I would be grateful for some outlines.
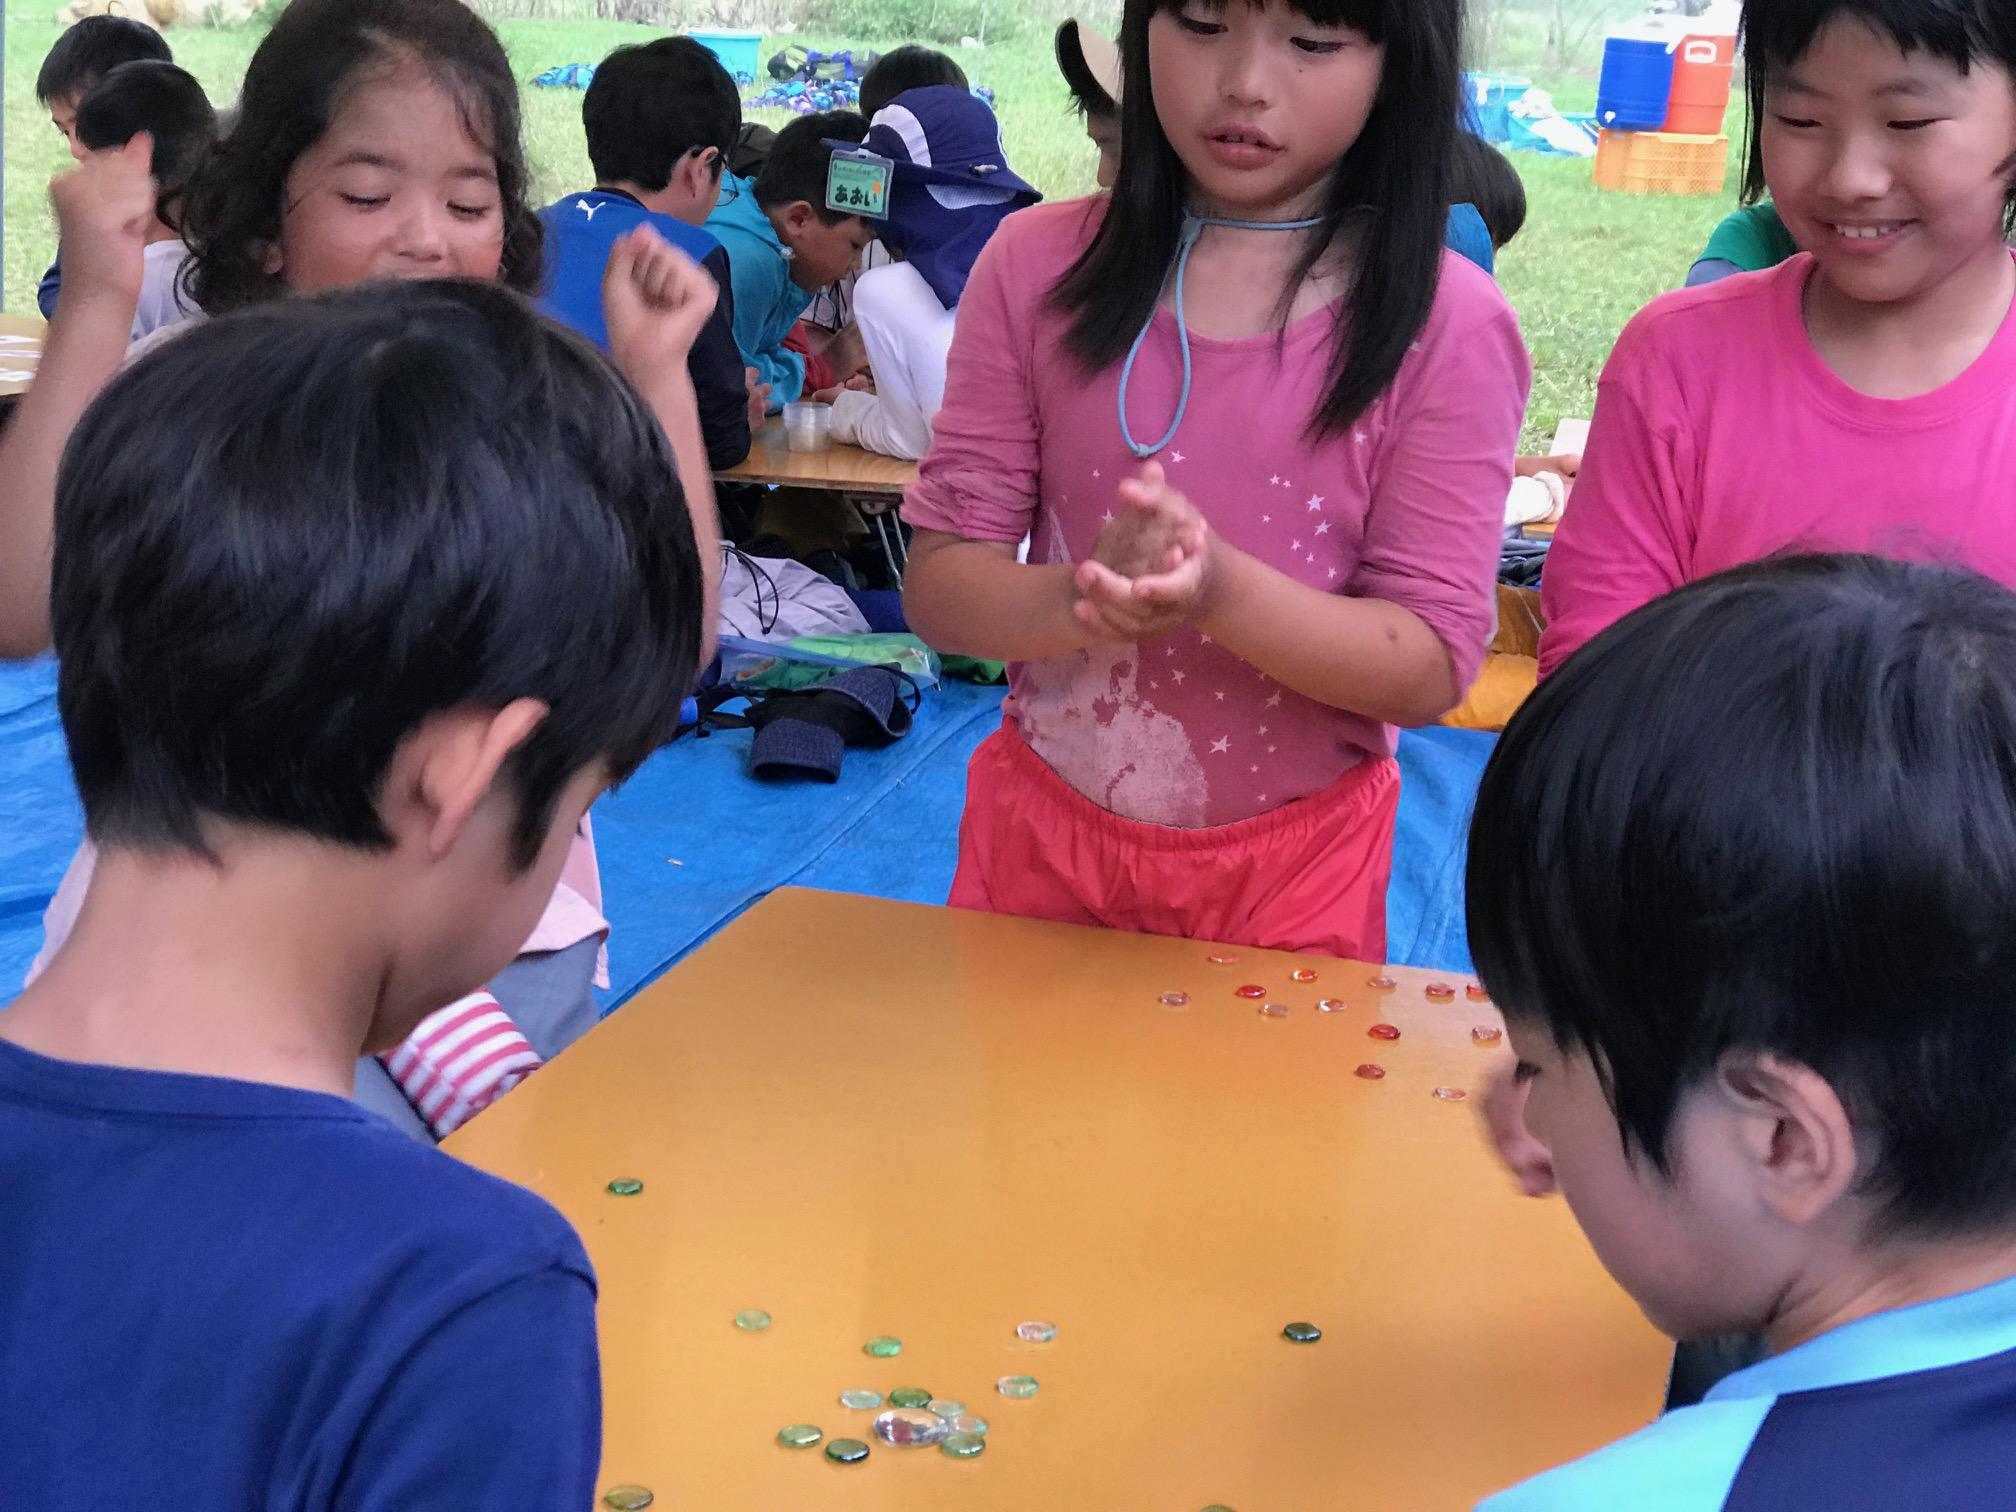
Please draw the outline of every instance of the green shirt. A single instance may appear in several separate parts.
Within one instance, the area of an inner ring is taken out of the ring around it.
[[[1711,236],[1699,260],[1724,260],[1747,273],[1777,266],[1800,250],[1788,232],[1774,205],[1768,201],[1735,212],[1722,221]]]

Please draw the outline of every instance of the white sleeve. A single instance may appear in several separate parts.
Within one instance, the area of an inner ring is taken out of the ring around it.
[[[855,317],[862,334],[877,388],[874,394],[844,392],[835,399],[833,424],[836,438],[879,453],[911,460],[921,460],[931,445],[932,423],[943,402],[947,359],[955,322],[916,269],[899,263],[864,274],[855,289]]]

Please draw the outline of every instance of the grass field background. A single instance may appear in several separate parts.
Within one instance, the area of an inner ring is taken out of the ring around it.
[[[1544,445],[1560,417],[1589,415],[1597,375],[1623,323],[1651,297],[1678,284],[1712,228],[1733,204],[1733,192],[1690,200],[1603,194],[1592,187],[1587,162],[1514,154],[1532,207],[1526,231],[1503,255],[1499,276],[1521,319],[1537,370],[1527,432],[1528,449]],[[46,196],[47,181],[68,162],[60,139],[33,97],[33,80],[43,55],[56,38],[55,0],[6,0],[4,309],[32,311],[34,285],[52,256],[55,238]],[[1052,196],[1080,195],[1092,189],[1094,157],[1069,109],[1051,57],[1047,25],[1020,24],[985,48],[959,52],[972,80],[995,90],[1009,156],[1018,171]],[[579,126],[579,93],[531,87],[532,76],[556,64],[595,61],[619,44],[661,34],[655,28],[613,21],[566,19],[504,19],[496,22],[524,87],[528,146],[541,203],[592,181]],[[231,100],[263,29],[257,22],[238,28],[197,28],[170,33],[177,59],[197,76],[220,105]],[[1583,72],[1539,79],[1565,111],[1593,108],[1594,78]],[[765,42],[764,57],[788,40],[822,48],[864,44],[860,37],[805,34]]]

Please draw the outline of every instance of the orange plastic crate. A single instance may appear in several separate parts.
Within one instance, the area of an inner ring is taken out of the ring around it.
[[[1607,129],[1600,131],[1594,167],[1594,184],[1600,189],[1629,193],[1683,196],[1716,194],[1724,188],[1729,149],[1728,135],[1706,136],[1658,132],[1627,132]]]

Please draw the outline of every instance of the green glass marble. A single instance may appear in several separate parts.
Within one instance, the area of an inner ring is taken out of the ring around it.
[[[620,1196],[632,1196],[642,1192],[644,1185],[640,1179],[625,1177],[611,1180],[607,1185],[607,1190],[610,1194]]]
[[[954,1431],[977,1434],[984,1437],[988,1433],[990,1425],[986,1419],[970,1414],[964,1414],[949,1420]]]
[[[850,1410],[860,1411],[880,1409],[884,1401],[880,1393],[865,1389],[850,1389],[842,1392],[839,1398],[840,1405]]]
[[[743,1331],[756,1332],[767,1330],[773,1321],[771,1313],[759,1308],[751,1308],[738,1311],[734,1316],[733,1321],[736,1328]]]
[[[966,1405],[953,1399],[932,1398],[926,1404],[929,1409],[942,1418],[953,1419],[966,1413]]]
[[[1234,1509],[1222,1504],[1212,1504],[1202,1509],[1202,1512],[1234,1512]]]
[[[1039,1383],[1034,1377],[1023,1375],[1013,1375],[1000,1378],[996,1384],[997,1392],[1006,1397],[1020,1399],[1034,1396],[1039,1391]]]
[[[909,1409],[925,1407],[931,1400],[931,1393],[921,1388],[907,1387],[899,1387],[888,1393],[888,1402],[895,1407]]]
[[[619,1512],[637,1512],[652,1505],[654,1498],[653,1493],[647,1488],[635,1485],[621,1485],[612,1487],[603,1494],[604,1505]]]
[[[1308,1322],[1290,1322],[1282,1331],[1284,1338],[1296,1343],[1312,1343],[1321,1339],[1323,1333],[1318,1326]]]
[[[952,1432],[940,1444],[941,1452],[950,1457],[965,1459],[976,1457],[985,1451],[986,1439],[978,1433]]]
[[[828,1442],[824,1451],[827,1458],[838,1463],[849,1464],[860,1462],[868,1457],[870,1450],[866,1442],[851,1438],[837,1438]]]
[[[778,1443],[788,1448],[806,1448],[817,1444],[823,1437],[823,1431],[817,1426],[806,1424],[793,1424],[780,1429],[776,1436]]]
[[[890,1336],[877,1336],[867,1341],[863,1347],[864,1353],[876,1358],[892,1358],[900,1354],[903,1348],[901,1340]]]

